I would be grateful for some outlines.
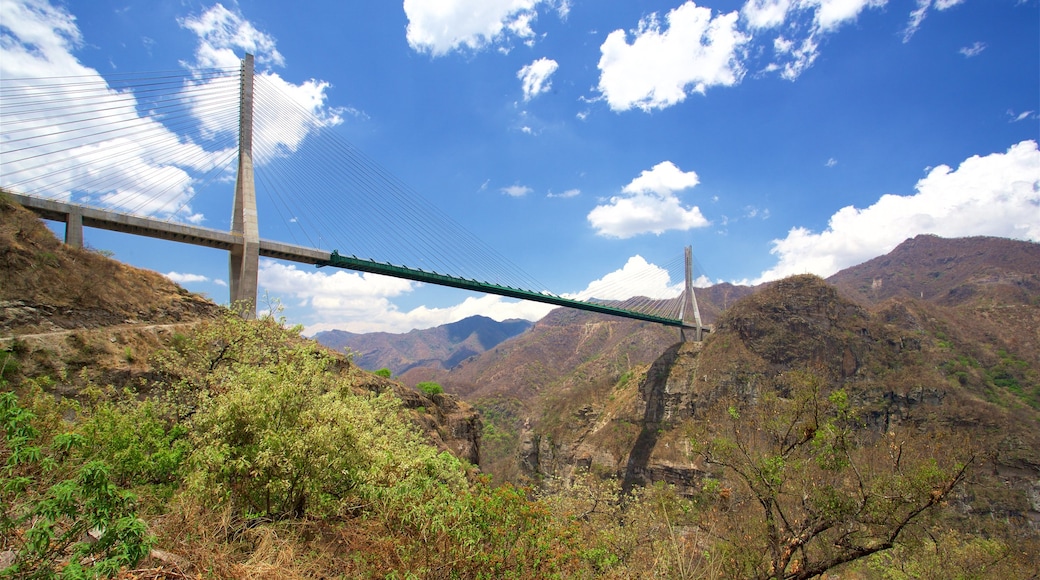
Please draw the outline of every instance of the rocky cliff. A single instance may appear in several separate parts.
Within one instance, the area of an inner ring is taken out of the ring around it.
[[[1037,364],[1021,357],[1032,355],[1029,341],[990,343],[990,338],[954,345],[942,331],[951,324],[940,309],[914,299],[897,299],[871,311],[841,296],[834,287],[813,276],[799,276],[774,283],[735,305],[717,322],[716,332],[703,343],[675,344],[626,382],[620,381],[561,411],[559,418],[524,430],[518,455],[521,467],[531,478],[570,477],[581,470],[622,479],[627,487],[664,481],[692,495],[702,487],[704,475],[712,471],[696,455],[698,425],[717,423],[730,401],[751,401],[788,388],[783,377],[794,371],[807,371],[822,378],[827,393],[842,389],[853,404],[858,428],[881,435],[904,427],[963,435],[985,446],[988,464],[985,474],[978,475],[976,496],[999,496],[999,500],[975,503],[964,509],[989,510],[1003,517],[1021,517],[1040,524],[1040,414],[1036,409]],[[983,363],[974,357],[985,350],[1001,353]]]

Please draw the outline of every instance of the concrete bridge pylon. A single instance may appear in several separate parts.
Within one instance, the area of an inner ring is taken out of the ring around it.
[[[260,241],[258,227],[258,217],[253,167],[252,139],[253,135],[253,88],[254,58],[252,54],[247,54],[242,62],[240,101],[239,147],[238,169],[234,197],[231,234],[237,242],[231,247],[229,265],[230,305],[247,319],[255,318],[258,287],[258,265]]]

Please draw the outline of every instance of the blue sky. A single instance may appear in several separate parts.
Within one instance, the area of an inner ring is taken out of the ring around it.
[[[705,281],[756,283],[806,271],[826,276],[886,252],[908,237],[927,232],[945,236],[993,235],[1040,242],[1040,3],[1036,0],[704,0],[700,1],[512,0],[300,1],[245,0],[225,3],[141,0],[0,1],[0,77],[101,75],[233,66],[246,51],[256,54],[258,71],[319,118],[320,124],[293,132],[292,119],[282,119],[284,157],[307,166],[308,145],[328,134],[353,145],[497,252],[557,294],[588,295],[623,271],[656,272],[692,244]],[[288,319],[315,330],[402,331],[446,323],[474,314],[537,319],[548,310],[540,305],[368,276],[264,260],[260,290],[282,301]],[[129,263],[165,273],[190,289],[226,302],[227,256],[221,252],[88,229],[87,243]],[[209,184],[178,219],[226,230],[231,207],[231,188]],[[260,236],[300,244],[279,215],[261,213]],[[629,293],[666,296],[680,280],[644,275]],[[185,170],[182,192],[202,189],[199,178]]]

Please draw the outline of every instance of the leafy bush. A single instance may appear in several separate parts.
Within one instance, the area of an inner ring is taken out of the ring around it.
[[[384,367],[374,372],[375,375],[385,378],[392,378],[392,371],[389,369]]]
[[[438,395],[443,393],[443,387],[438,383],[430,381],[416,383],[416,388],[428,396]]]
[[[113,577],[124,567],[132,566],[148,554],[153,540],[147,533],[145,525],[136,515],[136,497],[112,483],[109,468],[102,460],[75,465],[74,454],[83,444],[83,437],[74,433],[55,436],[48,447],[40,446],[41,432],[33,425],[36,415],[22,407],[13,392],[0,393],[0,421],[4,437],[0,450],[3,466],[0,470],[0,537],[6,538],[15,553],[14,562],[2,572],[5,577],[57,578]],[[86,533],[97,529],[96,542],[85,541]]]
[[[121,403],[102,403],[92,410],[90,417],[77,429],[84,439],[83,451],[89,459],[102,459],[112,466],[112,476],[122,485],[165,485],[169,490],[179,484],[183,463],[191,449],[186,426],[175,421],[159,403],[152,401],[139,402],[132,400]]]
[[[335,510],[337,500],[343,498],[358,482],[357,469],[362,457],[357,445],[350,398],[341,395],[335,377],[328,372],[332,360],[314,345],[295,345],[284,345],[277,364],[265,366],[237,365],[225,377],[220,391],[203,400],[192,424],[195,449],[190,459],[195,470],[191,487],[200,493],[228,497],[233,505],[251,514],[272,517],[299,516],[309,509],[323,513]]]

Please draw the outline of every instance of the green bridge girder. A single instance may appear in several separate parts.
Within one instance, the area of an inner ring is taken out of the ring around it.
[[[525,290],[432,272],[357,258],[356,256],[342,256],[334,249],[328,261],[317,266],[329,266],[383,275],[438,285],[526,300],[650,322],[681,328],[697,328],[679,320],[628,310],[603,304],[570,299],[554,295]]]

